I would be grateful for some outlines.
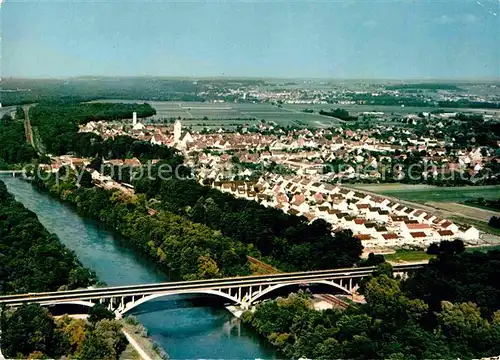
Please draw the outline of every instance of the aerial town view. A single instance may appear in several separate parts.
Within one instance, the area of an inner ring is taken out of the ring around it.
[[[2,69],[0,89],[0,359],[160,360],[165,359],[412,359],[500,359],[500,25],[498,0],[430,1],[225,1],[35,1],[7,0],[0,4],[2,15]]]

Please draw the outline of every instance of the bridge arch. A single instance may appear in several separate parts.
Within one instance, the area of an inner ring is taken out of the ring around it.
[[[287,283],[281,284],[273,285],[267,288],[253,296],[249,299],[248,304],[250,305],[264,296],[272,292],[281,288],[289,286],[300,285],[296,283]],[[323,285],[327,285],[339,290],[343,291],[347,295],[351,295],[351,291],[344,287],[332,281],[324,280],[319,280],[317,281],[309,282],[309,284]]]
[[[240,304],[241,302],[238,298],[234,296],[224,292],[216,290],[199,290],[191,292],[172,292],[160,293],[148,295],[133,302],[130,302],[126,304],[124,309],[119,312],[122,314],[124,314],[144,303],[153,300],[157,298],[164,297],[172,295],[183,295],[204,294],[213,295],[222,297],[232,301],[237,304]]]

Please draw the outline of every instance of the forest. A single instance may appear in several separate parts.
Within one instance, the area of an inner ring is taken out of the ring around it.
[[[4,183],[0,181],[0,294],[4,295],[18,293],[53,291],[60,289],[74,289],[87,286],[96,282],[95,274],[82,266],[73,252],[68,249],[62,244],[57,236],[48,232],[39,221],[35,213],[27,209],[9,194]]]
[[[154,159],[161,159],[168,162],[173,168],[183,163],[183,157],[176,149],[160,145],[151,144],[151,142],[141,141],[125,135],[117,136],[113,139],[109,138],[105,140],[93,133],[79,133],[75,135],[75,142],[73,145],[75,154],[82,157],[94,157],[100,160],[103,158],[110,159],[126,159],[136,157],[142,162]]]
[[[343,311],[333,309],[320,311],[311,309],[310,295],[306,293],[293,294],[288,297],[265,302],[257,306],[256,312],[245,312],[243,320],[276,346],[281,357],[297,359],[301,358],[324,359],[338,358],[355,359],[468,359],[500,355],[500,284],[497,280],[500,273],[500,251],[492,251],[486,254],[474,253],[449,254],[445,252],[430,262],[429,266],[404,281],[393,278],[389,263],[382,264],[370,279],[364,280],[360,292],[365,296],[366,304],[356,304]]]
[[[53,195],[73,204],[82,215],[99,220],[108,227],[117,231],[125,237],[128,245],[134,248],[141,253],[153,259],[165,273],[172,271],[172,275],[178,278],[188,280],[213,278],[226,276],[249,275],[250,271],[246,258],[246,254],[259,256],[258,251],[248,246],[222,235],[220,231],[212,229],[205,225],[194,223],[187,219],[168,211],[160,211],[155,216],[150,215],[149,203],[144,195],[140,194],[131,196],[118,191],[105,190],[98,187],[87,188],[83,187],[77,188],[75,175],[71,173],[64,181],[60,180],[57,184],[55,175],[44,182],[37,177],[33,185],[40,189],[48,189]]]
[[[72,318],[65,316],[56,319],[44,308],[36,304],[26,304],[9,313],[2,312],[1,318],[2,332],[1,345],[3,354],[9,358],[20,358],[36,359],[59,358],[113,360],[117,360],[127,345],[126,339],[121,330],[123,325],[115,319],[114,314],[101,305],[97,305],[89,309],[89,316],[88,320]]]
[[[326,111],[320,110],[319,113],[321,115],[329,116],[341,119],[347,121],[354,121],[358,120],[358,116],[351,116],[348,111],[344,109],[337,108],[335,109],[331,109],[330,111]]]
[[[148,198],[155,198],[160,201],[156,206],[162,209],[177,213],[187,217],[197,223],[203,223],[214,229],[220,230],[222,234],[243,243],[255,246],[267,261],[284,271],[310,270],[337,267],[348,267],[358,262],[362,251],[362,246],[359,240],[354,238],[349,231],[337,232],[333,237],[331,224],[319,219],[310,224],[306,218],[289,215],[278,209],[265,207],[254,201],[239,199],[215,189],[200,184],[192,180],[176,179],[153,181],[144,177],[132,182],[138,192],[147,194]]]
[[[97,284],[97,280],[95,274],[81,265],[75,254],[64,246],[56,235],[49,233],[38,220],[36,214],[28,210],[8,193],[5,184],[0,181],[0,295],[20,293],[39,292],[75,289]],[[9,358],[37,358],[69,356],[85,359],[117,359],[119,354],[123,349],[123,336],[120,331],[121,325],[114,321],[114,315],[98,307],[89,311],[92,320],[89,324],[82,320],[72,320],[67,317],[55,320],[47,310],[36,304],[22,305],[15,310],[1,309],[0,328],[2,335],[0,342],[3,354]]]
[[[203,101],[205,100],[196,94],[210,88],[206,82],[202,81],[196,84],[188,80],[140,78],[115,78],[109,77],[97,78],[89,78],[82,77],[70,79],[2,79],[3,88],[11,90],[2,93],[2,105],[6,106],[62,100],[67,101],[89,101],[101,99],[139,99],[149,101],[159,100],[168,101]]]
[[[132,113],[135,111],[138,117],[145,117],[154,115],[157,112],[148,104],[97,103],[76,103],[60,101],[58,102],[42,103],[30,108],[29,114],[32,126],[37,128],[38,133],[48,152],[54,155],[60,155],[72,152],[79,153],[79,146],[82,141],[82,134],[78,134],[78,125],[84,124],[90,121],[107,120],[114,120],[126,118],[132,118]],[[91,139],[84,138],[86,141]],[[84,150],[88,151],[88,147]]]

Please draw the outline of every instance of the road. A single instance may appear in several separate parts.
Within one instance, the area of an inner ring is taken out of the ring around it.
[[[136,340],[124,329],[121,330],[129,342],[135,349],[143,360],[153,360],[152,358],[148,356],[148,354],[144,351]]]
[[[29,117],[29,108],[26,108],[24,109],[25,117],[24,123],[25,127],[25,134],[27,142],[34,148],[35,148],[35,145],[33,139],[33,133]]]

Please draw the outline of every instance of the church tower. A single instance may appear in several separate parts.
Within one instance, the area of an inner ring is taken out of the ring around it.
[[[181,122],[178,120],[176,120],[174,124],[174,142],[177,143],[181,140],[181,136],[182,128]]]

